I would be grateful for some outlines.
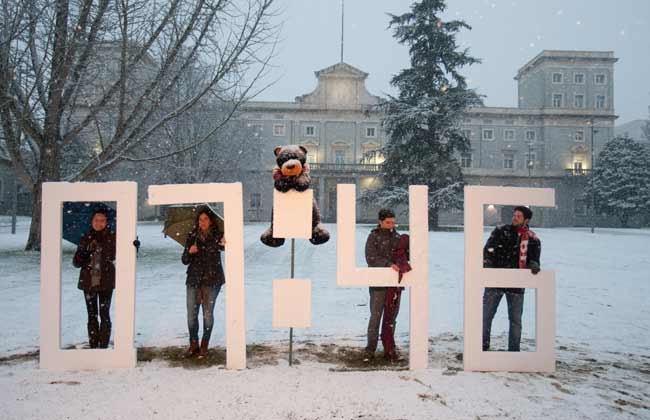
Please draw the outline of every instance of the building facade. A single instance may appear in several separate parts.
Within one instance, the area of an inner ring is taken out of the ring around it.
[[[562,51],[543,51],[519,69],[515,78],[518,84],[518,108],[479,107],[468,109],[462,119],[461,128],[470,140],[471,152],[458,156],[467,183],[479,185],[524,186],[556,188],[557,208],[536,210],[536,225],[550,226],[585,225],[589,223],[586,204],[582,192],[593,165],[592,160],[606,141],[612,138],[615,123],[613,76],[616,59],[612,52]],[[298,97],[292,102],[251,102],[247,104],[241,117],[256,131],[259,142],[260,165],[244,180],[245,216],[248,221],[269,220],[272,206],[272,168],[274,164],[273,148],[281,144],[300,144],[306,146],[312,171],[314,193],[325,221],[336,220],[336,183],[353,183],[357,185],[357,193],[380,183],[379,170],[383,158],[377,151],[387,140],[381,126],[382,115],[376,106],[381,100],[367,91],[364,84],[368,74],[345,63],[339,63],[316,72],[317,86],[313,92]],[[509,220],[509,212],[486,208],[486,223]],[[358,204],[357,221],[373,221],[376,217],[376,209]],[[462,224],[462,212],[441,213],[441,224]]]

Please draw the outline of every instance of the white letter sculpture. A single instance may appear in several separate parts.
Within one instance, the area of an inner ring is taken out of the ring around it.
[[[507,371],[530,372],[551,372],[555,370],[555,276],[553,271],[541,271],[535,276],[528,270],[483,268],[483,209],[486,204],[521,205],[548,207],[555,206],[554,189],[501,187],[465,186],[464,191],[465,255],[464,326],[464,369],[468,371]],[[536,288],[536,352],[498,352],[482,351],[483,292],[485,287],[504,288]]]
[[[85,183],[50,182],[42,184],[41,269],[40,340],[40,367],[44,369],[57,370],[67,370],[113,368],[130,368],[136,365],[136,350],[134,346],[135,292],[135,248],[131,243],[136,237],[137,205],[137,184],[132,182]],[[117,205],[116,246],[116,275],[114,337],[114,349],[81,349],[61,350],[61,249],[62,227],[62,202],[90,202],[115,201]]]
[[[148,188],[148,201],[150,205],[173,204],[186,204],[210,202],[224,202],[224,219],[225,229],[224,236],[227,241],[225,256],[226,299],[226,369],[246,369],[245,311],[244,286],[243,218],[242,193],[242,183],[207,183],[198,184],[153,185]]]
[[[411,370],[427,368],[428,362],[428,196],[428,188],[424,186],[409,186],[409,213],[410,259],[412,270],[404,275],[402,282],[398,284],[398,273],[390,268],[382,268],[356,267],[355,229],[356,219],[355,184],[338,184],[337,189],[337,285],[342,287],[399,286],[410,288],[410,329],[409,366]]]
[[[273,313],[272,322],[273,328],[308,328],[311,324],[311,279],[273,279]],[[309,239],[312,235],[312,218],[313,190],[309,189],[302,192],[291,190],[283,193],[274,189],[273,238],[296,238]]]

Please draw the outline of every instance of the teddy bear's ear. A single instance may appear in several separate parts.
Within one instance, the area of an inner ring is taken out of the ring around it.
[[[304,146],[300,145],[299,144],[299,148],[303,151],[305,155],[309,152],[307,150]]]
[[[275,157],[276,155],[277,157],[282,149],[282,147],[281,146],[277,146],[274,150]]]

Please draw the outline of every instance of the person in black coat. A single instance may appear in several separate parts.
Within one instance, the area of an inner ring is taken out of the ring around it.
[[[197,212],[197,217],[194,229],[188,236],[182,256],[183,264],[188,265],[186,282],[188,327],[190,338],[190,346],[187,352],[188,357],[198,354],[200,359],[206,356],[214,321],[213,313],[216,300],[222,285],[226,282],[221,262],[220,252],[225,249],[225,240],[222,234],[218,232],[213,213],[208,208],[200,208]],[[198,312],[201,305],[203,310],[203,333],[200,348],[198,342]]]
[[[512,220],[512,224],[499,226],[494,229],[484,247],[484,257],[483,264],[485,268],[530,269],[533,274],[537,274],[540,270],[541,242],[535,233],[528,228],[528,224],[533,215],[529,207],[519,206],[514,209]],[[493,288],[487,287],[484,292],[483,301],[483,336],[482,345],[483,351],[489,351],[490,344],[491,325],[503,295],[505,294],[508,306],[509,330],[508,351],[520,351],[524,294],[525,288]]]
[[[103,210],[98,210],[93,213],[91,221],[91,228],[81,239],[73,258],[73,265],[80,269],[78,288],[83,291],[88,315],[88,321],[87,325],[90,348],[108,348],[111,332],[110,306],[115,285],[115,268],[114,263],[116,252],[116,234],[108,229],[108,214]],[[101,320],[101,326],[97,320],[98,313]]]

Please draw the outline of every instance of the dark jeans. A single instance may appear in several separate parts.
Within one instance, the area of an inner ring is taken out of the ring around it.
[[[213,311],[217,297],[222,285],[216,285],[214,286],[207,286],[195,287],[187,286],[187,297],[186,301],[187,305],[187,316],[190,341],[198,341],[198,333],[199,325],[198,318],[199,306],[202,306],[203,312],[203,335],[201,339],[209,342],[214,322]]]
[[[372,352],[376,351],[379,335],[379,329],[385,304],[386,296],[386,287],[370,287],[369,290],[370,300],[369,304],[370,312],[370,317],[367,332],[367,345],[366,350]]]
[[[520,347],[522,324],[522,318],[524,299],[524,293],[515,293],[503,288],[485,288],[483,299],[483,351],[488,351],[490,347],[490,338],[492,321],[497,311],[500,301],[505,293],[508,309],[509,326],[508,351],[520,351]]]
[[[92,292],[88,291],[84,291],[84,295],[88,316],[88,328],[89,344],[91,348],[107,348],[110,338],[111,331],[110,308],[112,298],[113,290],[99,291]],[[98,313],[101,320],[101,327],[97,319]]]

